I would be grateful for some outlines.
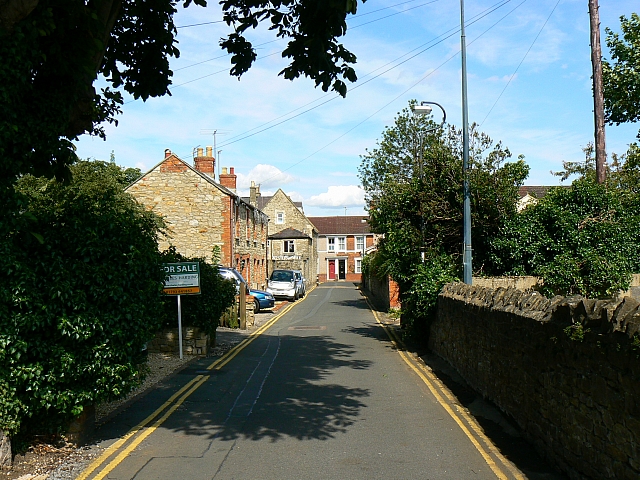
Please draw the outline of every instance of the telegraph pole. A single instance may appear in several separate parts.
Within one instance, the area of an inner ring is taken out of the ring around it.
[[[592,71],[594,102],[595,146],[596,166],[596,172],[597,182],[600,184],[604,183],[606,176],[606,154],[603,89],[602,74],[602,57],[600,35],[600,30],[599,9],[598,0],[589,0],[590,29],[591,47]]]

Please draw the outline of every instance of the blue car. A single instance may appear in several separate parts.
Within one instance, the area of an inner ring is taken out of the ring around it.
[[[240,272],[232,268],[219,266],[219,272],[222,277],[235,283],[236,287],[236,293],[238,293],[240,284],[245,284],[245,291],[250,295],[254,297],[254,312],[257,313],[262,309],[275,307],[275,300],[272,294],[264,291],[249,289],[248,284]]]
[[[275,299],[270,293],[263,291],[258,290],[250,289],[248,293],[254,297],[254,312],[258,312],[262,309],[274,308],[275,303]]]

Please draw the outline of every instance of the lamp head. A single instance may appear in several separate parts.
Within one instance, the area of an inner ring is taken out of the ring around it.
[[[414,115],[427,115],[431,114],[433,108],[429,105],[412,105],[411,108]]]

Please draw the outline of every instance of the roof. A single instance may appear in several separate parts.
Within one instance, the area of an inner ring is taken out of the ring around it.
[[[263,210],[265,206],[274,196],[263,196],[261,195],[256,198],[256,207],[261,210]],[[303,208],[302,201],[291,201],[299,210]],[[250,201],[250,197],[242,197],[242,200],[249,204]]]
[[[521,186],[518,191],[519,197],[522,198],[528,195],[535,197],[539,199],[545,196],[548,191],[554,187],[548,186]]]
[[[174,158],[186,166],[190,170],[208,183],[220,190],[223,193],[233,198],[246,204],[246,206],[253,210],[258,210],[266,219],[266,216],[260,207],[251,205],[248,200],[246,201],[228,188],[217,182],[208,175],[198,170],[188,163],[172,153],[169,156],[164,158],[157,164],[125,188],[125,191],[134,185],[169,159]]]
[[[371,233],[368,221],[369,216],[331,216],[327,217],[308,217],[309,220],[315,225],[318,230],[320,235],[341,234],[348,235],[359,235]]]
[[[268,237],[270,239],[308,239],[312,237],[298,230],[291,228],[287,228],[283,230]]]

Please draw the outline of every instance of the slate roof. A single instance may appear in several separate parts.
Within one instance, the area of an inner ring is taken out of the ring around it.
[[[256,207],[261,210],[263,210],[265,206],[274,196],[261,196],[256,197]],[[295,206],[302,211],[303,206],[301,201],[291,201]],[[242,200],[249,204],[250,201],[250,197],[242,197]]]
[[[298,230],[289,227],[279,232],[272,235],[269,235],[268,239],[308,239],[312,237]]]
[[[320,235],[332,235],[336,234],[349,235],[359,235],[371,233],[368,221],[369,216],[331,216],[327,217],[307,217],[316,227]]]
[[[528,194],[539,199],[545,196],[549,189],[554,187],[548,186],[521,186],[518,191],[520,199],[524,197]]]

